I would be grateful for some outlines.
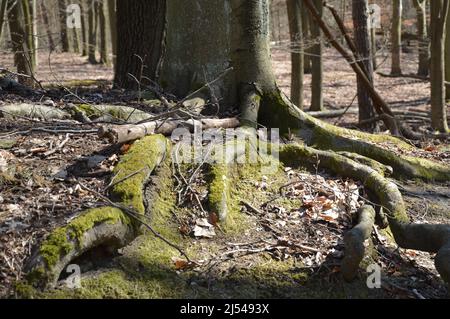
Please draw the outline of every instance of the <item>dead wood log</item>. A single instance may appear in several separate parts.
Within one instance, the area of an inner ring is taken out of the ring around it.
[[[124,143],[138,139],[148,135],[157,134],[170,135],[175,129],[183,127],[189,129],[191,132],[196,126],[203,129],[224,128],[233,128],[238,127],[240,123],[237,118],[227,118],[223,119],[212,119],[190,120],[178,120],[170,119],[165,121],[161,120],[138,124],[102,126],[98,132],[98,137],[108,139],[111,144]]]

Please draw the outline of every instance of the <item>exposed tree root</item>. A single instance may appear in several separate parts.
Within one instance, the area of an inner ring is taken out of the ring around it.
[[[30,283],[41,288],[54,287],[64,268],[73,260],[88,251],[104,244],[113,249],[123,247],[137,236],[140,223],[117,207],[104,207],[86,211],[65,226],[55,229],[37,249],[27,264],[26,269]],[[144,199],[144,188],[151,174],[165,157],[168,150],[168,141],[162,136],[157,135],[147,137],[134,143],[127,154],[122,158],[115,170],[116,174],[115,179],[120,182],[111,187],[111,193],[114,200],[125,207],[129,207],[140,214],[145,214]]]
[[[119,209],[111,207],[104,207],[87,211],[72,221],[65,227],[58,228],[51,233],[35,252],[27,264],[24,270],[28,272],[27,277],[30,283],[40,288],[49,288],[55,286],[63,270],[70,262],[84,253],[92,249],[101,245],[106,245],[111,249],[123,247],[127,244],[135,237],[133,228],[129,219]]]
[[[370,236],[375,220],[375,211],[373,207],[368,205],[365,205],[360,208],[358,212],[358,223],[354,228],[346,233],[344,237],[345,251],[345,256],[341,264],[341,273],[346,281],[351,281],[356,277],[359,266],[364,257],[365,251],[364,243]]]
[[[402,178],[419,178],[425,180],[446,181],[450,180],[450,167],[425,159],[399,154],[399,150],[410,152],[414,150],[413,146],[397,138],[387,135],[377,135],[338,127],[312,117],[299,109],[288,100],[283,93],[278,89],[274,92],[261,95],[261,106],[258,119],[253,119],[268,127],[278,128],[282,129],[282,133],[296,133],[306,144],[322,150],[344,151],[358,154],[392,167],[394,176]],[[386,148],[377,145],[384,144]],[[393,150],[386,149],[391,146]],[[249,107],[244,105],[240,108]]]
[[[444,281],[449,282],[450,277],[450,225],[411,224],[408,215],[407,217],[406,208],[400,192],[395,184],[387,180],[374,169],[356,162],[336,153],[318,150],[308,147],[293,144],[283,147],[280,151],[280,159],[284,162],[294,164],[309,163],[330,169],[337,174],[359,180],[363,183],[365,187],[378,197],[378,203],[386,214],[390,228],[398,245],[403,248],[424,251],[437,254],[435,261],[436,268]]]

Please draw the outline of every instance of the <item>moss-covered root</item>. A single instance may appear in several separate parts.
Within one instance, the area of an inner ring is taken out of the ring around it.
[[[262,95],[261,106],[258,119],[261,124],[270,127],[279,127],[282,134],[295,133],[309,145],[319,149],[356,153],[392,167],[395,176],[409,178],[417,178],[425,180],[446,181],[450,180],[450,167],[445,165],[428,160],[401,154],[396,150],[403,150],[409,152],[414,151],[414,147],[400,139],[387,135],[377,135],[338,127],[310,116],[293,105],[285,95],[277,89],[271,92],[266,92]],[[378,144],[390,145],[391,150]]]
[[[66,226],[54,230],[42,244],[30,260],[26,268],[30,281],[40,287],[45,288],[55,285],[62,270],[73,260],[87,251],[101,245],[105,245],[112,248],[124,246],[136,237],[139,224],[132,220],[119,209],[108,207],[89,210],[77,217]],[[116,183],[112,188],[112,194],[114,200],[132,208],[142,214],[145,214],[144,197],[144,188],[151,174],[164,158],[169,145],[166,138],[159,135],[146,137],[134,143],[127,154],[121,159],[115,170],[115,179]]]
[[[375,220],[375,211],[373,207],[368,205],[365,205],[360,208],[358,212],[358,223],[354,228],[346,233],[344,237],[345,255],[341,265],[341,273],[346,281],[350,281],[355,278],[360,264],[365,254],[365,248],[364,243],[370,236]]]
[[[280,159],[289,165],[300,165],[308,162],[315,165],[319,160],[320,166],[331,170],[339,175],[352,178],[363,182],[364,186],[376,195],[380,205],[387,216],[391,230],[398,245],[403,248],[418,250],[434,253],[438,253],[438,260],[436,260],[436,266],[443,279],[448,281],[450,274],[450,256],[449,251],[450,229],[450,225],[411,224],[407,215],[405,205],[401,194],[396,185],[386,179],[375,170],[336,153],[326,151],[322,151],[300,145],[293,144],[283,147],[280,151]]]
[[[66,226],[55,229],[41,244],[29,260],[25,268],[28,274],[27,279],[34,286],[40,288],[49,288],[55,286],[62,271],[70,262],[92,248],[102,245],[106,245],[112,249],[122,247],[129,243],[134,237],[134,233],[133,228],[129,219],[121,210],[110,207],[105,207],[88,210],[73,220]]]
[[[121,203],[132,208],[142,214],[145,214],[144,199],[144,187],[155,168],[161,163],[168,153],[170,145],[168,140],[163,135],[151,135],[143,138],[135,142],[129,150],[121,159],[119,163],[114,170],[115,175],[113,183],[117,183],[111,190],[111,195],[113,200]]]
[[[214,164],[210,166],[210,178],[208,200],[210,211],[217,214],[220,222],[226,223],[229,209],[228,204],[231,196],[230,189],[230,179],[228,166],[225,164]]]
[[[384,176],[388,176],[392,175],[393,171],[392,167],[383,164],[377,161],[367,157],[361,155],[356,153],[346,152],[340,151],[342,152],[337,152],[337,153],[353,160],[359,163],[364,165],[369,166],[376,170],[380,175]]]

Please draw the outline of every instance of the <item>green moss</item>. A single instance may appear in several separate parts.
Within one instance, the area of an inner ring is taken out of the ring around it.
[[[50,268],[54,266],[59,260],[62,255],[66,254],[73,248],[73,244],[69,240],[66,227],[58,228],[52,232],[48,238],[41,244],[40,249],[40,254],[46,263]]]
[[[228,208],[231,195],[230,192],[230,177],[228,173],[228,169],[227,165],[221,164],[216,164],[211,166],[210,171],[211,177],[211,181],[209,184],[209,192],[208,196],[209,204],[211,210],[216,213],[221,221],[226,221],[228,213]]]
[[[80,104],[75,107],[78,109],[78,110],[84,112],[86,116],[90,118],[94,117],[98,117],[102,115],[102,112],[96,108],[92,105],[86,104]]]
[[[17,144],[17,140],[15,139],[0,139],[0,149],[10,149],[16,145]]]
[[[22,281],[19,282],[17,282],[14,286],[14,294],[16,298],[25,299],[33,299],[40,294],[39,293],[32,285]]]
[[[119,163],[114,169],[115,177],[115,181],[124,180],[113,187],[111,194],[116,201],[119,201],[126,205],[131,207],[143,215],[145,211],[143,193],[143,187],[149,175],[155,168],[167,152],[168,147],[168,143],[165,137],[161,135],[151,135],[143,138],[135,142],[127,153],[121,159]],[[133,174],[135,175],[128,177]]]
[[[70,252],[74,247],[74,243],[81,244],[82,237],[85,232],[93,228],[95,225],[103,223],[109,223],[113,224],[119,222],[129,224],[130,222],[129,218],[125,215],[119,209],[111,207],[104,207],[100,208],[90,209],[72,221],[66,226],[55,229],[41,245],[40,248],[40,253],[48,267],[52,268],[60,260],[61,256]]]

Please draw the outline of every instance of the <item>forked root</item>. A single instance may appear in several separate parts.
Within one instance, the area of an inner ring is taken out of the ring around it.
[[[280,151],[280,159],[284,162],[290,165],[300,165],[306,162],[315,165],[328,169],[339,175],[352,178],[361,181],[368,190],[375,194],[378,199],[378,205],[380,205],[386,215],[395,240],[398,245],[403,248],[424,251],[437,254],[435,261],[436,268],[444,281],[449,282],[450,278],[450,225],[412,224],[407,215],[406,208],[401,194],[396,185],[385,178],[372,168],[354,161],[341,155],[332,152],[316,150],[312,148],[294,144],[284,146]]]

